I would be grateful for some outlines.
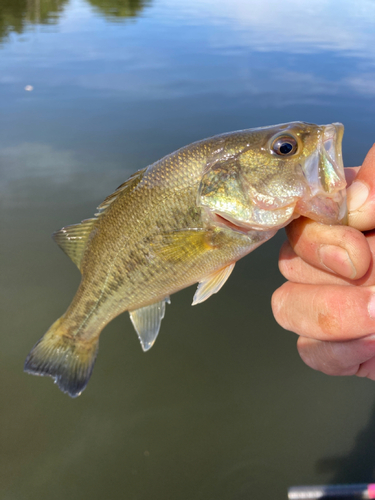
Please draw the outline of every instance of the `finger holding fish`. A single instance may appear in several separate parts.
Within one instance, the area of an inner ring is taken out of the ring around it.
[[[370,184],[375,199],[375,176],[373,175],[375,166],[375,148],[373,147],[367,155],[363,166],[346,168],[345,173],[348,186],[347,192],[348,210],[348,222],[353,227],[341,226],[326,226],[302,217],[291,222],[286,228],[286,233],[290,244],[295,253],[307,263],[319,269],[330,272],[349,279],[358,279],[363,277],[367,271],[371,261],[371,254],[365,240],[365,236],[360,232],[361,228],[354,222],[360,218],[372,219],[374,211],[371,202],[365,212],[357,214],[353,209],[362,204],[364,190],[366,195],[366,189],[356,178],[365,178],[367,182],[366,186]],[[282,249],[280,256],[280,268],[282,273],[287,272],[287,261]],[[375,228],[375,217],[372,222]],[[366,230],[372,229],[371,224]]]
[[[345,227],[332,228],[338,236],[337,243],[355,257],[352,261],[367,264],[370,250],[370,262],[367,272],[358,279],[353,280],[344,277],[346,268],[339,265],[335,268],[336,273],[321,269],[316,259],[311,258],[311,249],[327,242],[327,228],[312,222],[308,228],[303,220],[295,220],[287,230],[289,241],[284,244],[280,253],[280,270],[289,281],[275,292],[272,301],[275,318],[285,328],[300,335],[297,345],[300,356],[307,365],[328,375],[355,375],[375,380],[375,273],[373,264],[375,257],[375,222],[374,209],[375,187],[375,148],[371,147],[362,167],[347,169],[348,191],[349,224],[355,228]],[[363,235],[359,230],[367,232]],[[357,271],[357,279],[361,273]],[[368,246],[364,245],[364,238]]]
[[[349,221],[349,225],[360,231],[368,231],[375,228],[375,143],[365,157],[362,167],[358,169],[357,174],[347,190],[348,215]]]
[[[352,227],[338,226],[326,226],[301,218],[294,221],[286,228],[288,240],[281,248],[279,263],[280,271],[290,281],[297,283],[344,285],[369,286],[375,284],[375,273],[373,264],[375,257],[375,231],[370,230],[375,226],[372,204],[372,199],[375,195],[375,148],[372,147],[365,160],[363,166],[345,169],[349,187],[348,191],[349,221],[353,220],[351,215],[357,211],[352,209],[356,207],[363,201],[356,187],[356,192],[350,191],[356,179],[366,179],[370,189],[370,194],[363,207],[362,214],[367,220],[370,225],[366,226],[367,231],[365,234]],[[329,256],[334,261],[338,249],[347,253],[356,271],[355,279],[351,279],[346,259],[337,259],[333,266],[325,269],[320,258],[319,249],[327,245],[331,246],[332,252]]]
[[[324,225],[302,217],[286,227],[286,233],[291,247],[296,254],[307,263],[317,268],[352,280],[360,278],[365,275],[369,267],[371,260],[371,252],[366,238],[362,233],[351,227],[337,225],[333,226]],[[279,259],[283,260],[283,255],[281,254]]]
[[[375,269],[373,265],[375,257],[375,232],[373,231],[365,234],[359,233],[365,240],[363,260],[360,253],[358,253],[358,259],[361,266],[368,258],[368,252],[370,252],[370,262],[367,270],[363,276],[352,280],[343,276],[344,272],[338,268],[336,273],[330,270],[320,268],[316,265],[308,263],[306,258],[303,258],[296,254],[289,241],[285,241],[281,248],[279,258],[279,269],[282,275],[288,280],[295,283],[303,283],[319,285],[328,285],[332,284],[341,285],[350,285],[363,286],[375,285]],[[316,239],[313,244],[316,245]]]

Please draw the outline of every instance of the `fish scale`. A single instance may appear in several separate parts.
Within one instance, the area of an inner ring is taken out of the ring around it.
[[[97,353],[99,334],[114,317],[127,310],[145,351],[155,343],[170,295],[194,283],[199,283],[192,304],[197,304],[219,291],[232,272],[235,262],[272,237],[279,230],[300,214],[327,223],[340,223],[345,202],[345,182],[341,157],[342,126],[338,124],[323,126],[294,122],[288,124],[241,131],[220,135],[189,145],[135,173],[99,206],[99,211],[94,218],[72,226],[68,226],[54,234],[55,240],[79,268],[82,274],[80,286],[66,313],[54,323],[29,354],[24,369],[31,374],[51,376],[62,391],[73,397],[79,395],[86,386],[91,374]],[[286,143],[286,155],[276,148]]]

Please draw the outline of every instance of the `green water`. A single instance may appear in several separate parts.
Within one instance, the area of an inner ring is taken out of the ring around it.
[[[276,265],[283,232],[237,264],[230,279],[220,293],[192,309],[193,287],[173,296],[155,346],[144,355],[126,314],[116,319],[103,332],[94,373],[85,393],[75,401],[60,392],[49,379],[24,375],[23,361],[32,346],[69,304],[79,283],[79,272],[49,237],[54,230],[92,216],[97,205],[132,173],[187,143],[222,132],[295,120],[323,123],[342,121],[346,128],[343,151],[346,165],[360,164],[374,140],[375,84],[375,3],[369,0],[336,2],[250,1],[178,0],[123,1],[119,0],[0,0],[0,193],[1,199],[0,296],[0,498],[7,500],[100,500],[104,498],[134,500],[236,500],[285,499],[288,485],[375,481],[375,383],[356,378],[331,378],[307,368],[297,356],[294,334],[283,331],[271,316],[270,295],[283,281]]]

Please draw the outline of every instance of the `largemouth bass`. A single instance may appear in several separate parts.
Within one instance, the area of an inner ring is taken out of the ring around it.
[[[239,131],[216,136],[186,146],[134,174],[101,204],[95,217],[64,228],[54,234],[54,239],[79,268],[82,274],[80,286],[68,310],[50,328],[34,347],[25,361],[25,371],[32,374],[52,376],[61,390],[73,397],[80,395],[88,383],[97,354],[99,336],[104,327],[122,312],[129,311],[131,320],[145,352],[155,343],[170,295],[195,283],[198,287],[193,299],[194,306],[219,291],[232,272],[235,262],[269,239],[281,228],[300,215],[328,224],[344,223],[346,217],[345,182],[341,151],[343,126],[338,123],[320,126],[301,122],[287,124]]]

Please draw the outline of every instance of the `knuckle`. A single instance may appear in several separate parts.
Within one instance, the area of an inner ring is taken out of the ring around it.
[[[375,381],[375,357],[373,357],[368,360],[360,364],[358,369],[356,373],[356,376],[360,377],[364,377]]]
[[[279,266],[279,270],[283,277],[289,280],[293,281],[293,276],[294,278],[296,268],[295,263],[294,261],[284,259],[280,259],[278,264]]]
[[[278,320],[279,315],[280,311],[280,289],[278,289],[274,292],[273,293],[271,299],[271,306],[273,314],[277,322]]]
[[[271,305],[273,314],[278,324],[284,328],[288,328],[287,313],[286,309],[287,301],[286,294],[287,296],[286,288],[285,284],[284,284],[274,292],[271,298]]]
[[[302,360],[306,365],[315,370],[320,371],[325,373],[328,368],[329,370],[329,364],[325,358],[325,354],[322,348],[322,342],[317,340],[308,338],[300,337],[297,343],[297,348],[300,356]]]
[[[294,251],[289,242],[288,241],[283,244],[280,253],[280,255],[278,264],[280,273],[288,280],[294,282],[303,282],[306,278],[305,274],[306,274],[302,268],[303,261]]]

